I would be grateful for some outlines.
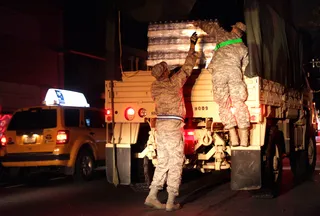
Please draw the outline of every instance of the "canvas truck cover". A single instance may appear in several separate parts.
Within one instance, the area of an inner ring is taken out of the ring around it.
[[[300,89],[305,83],[305,76],[302,69],[302,39],[296,29],[283,18],[280,15],[281,11],[276,11],[271,5],[267,4],[265,0],[245,0],[244,6],[245,22],[247,26],[247,43],[249,51],[249,56],[250,62],[245,73],[247,77],[259,76],[265,79],[277,82],[288,88]]]

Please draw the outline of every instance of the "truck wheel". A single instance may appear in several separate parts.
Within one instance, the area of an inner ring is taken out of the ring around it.
[[[78,154],[76,161],[75,168],[74,179],[79,182],[92,180],[94,172],[95,164],[94,158],[91,152],[85,149],[82,149]]]
[[[147,146],[147,142],[149,137],[150,126],[151,125],[143,123],[145,124],[141,124],[137,142],[136,144],[132,145],[131,150],[132,153],[131,158],[131,187],[134,191],[141,192],[145,192],[149,190],[149,187],[152,181],[153,176],[154,172],[154,164],[153,166],[151,159],[150,161],[147,157],[141,158],[136,158],[136,153],[142,152]]]
[[[314,138],[310,136],[309,141],[306,141],[306,150],[298,151],[294,151],[294,152],[290,154],[290,160],[291,170],[294,176],[294,180],[297,184],[307,179],[312,178],[315,169],[316,163],[317,152],[316,151],[316,143]]]
[[[282,180],[283,164],[282,165],[281,151],[278,145],[277,144],[273,146],[272,152],[267,158],[265,174],[266,179],[264,179],[266,188],[270,191],[270,196],[274,197],[278,196],[280,192]]]
[[[282,149],[281,144],[283,140],[282,132],[275,127],[274,127],[269,132],[268,143],[264,150],[264,156],[263,154],[264,159],[262,162],[262,188],[256,191],[252,191],[253,197],[258,198],[273,198],[279,195],[281,187],[282,179],[283,168],[282,157]]]
[[[315,170],[317,157],[317,151],[316,142],[314,137],[310,137],[309,139],[307,151],[308,157],[308,161],[307,176],[308,178],[312,178]]]
[[[136,178],[134,182],[134,183],[131,184],[132,189],[137,192],[145,192],[149,191],[149,187],[152,181],[155,168],[151,160],[148,159],[148,157],[144,157],[143,159],[136,159],[140,161],[137,162],[138,167],[137,168],[137,173],[135,173]]]

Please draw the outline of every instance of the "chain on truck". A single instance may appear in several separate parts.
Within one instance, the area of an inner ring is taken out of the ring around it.
[[[300,67],[301,57],[294,53],[301,53],[299,46],[298,33],[276,13],[268,13],[264,19],[277,20],[277,22],[259,23],[261,19],[261,10],[273,10],[267,7],[259,7],[246,12],[245,20],[247,27],[247,38],[250,58],[249,71],[244,77],[248,92],[248,97],[246,103],[249,109],[251,122],[249,147],[230,147],[229,142],[229,137],[220,120],[218,106],[213,100],[211,76],[208,70],[199,68],[202,63],[210,61],[215,44],[207,37],[206,33],[194,27],[190,21],[154,23],[149,25],[148,36],[149,40],[147,65],[151,66],[163,60],[170,65],[182,65],[188,49],[188,39],[195,30],[200,37],[196,50],[205,53],[184,87],[184,94],[187,113],[185,121],[185,168],[197,169],[203,172],[210,172],[231,169],[231,190],[250,190],[267,189],[273,197],[278,193],[282,177],[282,161],[284,157],[289,157],[291,169],[295,177],[299,179],[310,177],[315,169],[316,157],[315,131],[312,118],[313,96],[306,77]],[[113,81],[107,80],[105,84],[106,100],[106,122],[113,125],[113,130],[107,129],[108,141],[106,148],[106,167],[108,182],[126,185],[141,183],[147,186],[152,180],[152,170],[157,164],[157,144],[155,140],[155,123],[156,119],[155,106],[151,97],[150,84],[155,80],[150,70],[144,71],[131,71],[123,72],[122,81]],[[274,30],[276,23],[285,23],[284,28],[274,31],[278,46],[286,48],[282,54],[280,49],[275,49],[272,43],[261,39],[269,36],[265,33]],[[291,35],[284,36],[288,27],[291,31]],[[291,65],[282,66],[289,58]],[[262,52],[264,52],[265,58],[260,58]],[[294,50],[287,47],[296,47]]]

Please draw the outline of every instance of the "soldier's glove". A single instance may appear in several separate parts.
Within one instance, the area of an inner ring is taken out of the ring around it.
[[[196,32],[194,32],[190,38],[190,42],[195,45],[196,44],[198,40],[198,36]]]

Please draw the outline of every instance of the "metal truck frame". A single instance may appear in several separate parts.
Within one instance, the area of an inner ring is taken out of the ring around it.
[[[282,162],[283,156],[289,156],[292,170],[297,177],[311,175],[315,167],[316,153],[315,132],[312,123],[312,93],[307,90],[303,92],[285,90],[283,86],[278,83],[258,77],[250,78],[244,78],[248,88],[248,98],[246,102],[250,110],[251,126],[249,147],[233,147],[229,146],[228,133],[223,128],[218,113],[218,105],[213,101],[211,75],[206,69],[200,70],[195,70],[185,85],[185,101],[187,109],[187,115],[185,129],[185,139],[186,167],[199,169],[203,172],[226,169],[230,169],[232,163],[231,176],[231,188],[235,190],[255,190],[265,186],[275,191],[280,185],[282,170]],[[150,88],[153,78],[150,71],[136,71],[134,72],[125,72],[122,81],[106,81],[106,107],[107,111],[106,122],[110,124],[113,118],[115,123],[112,138],[110,128],[108,130],[109,140],[106,146],[107,176],[109,182],[114,182],[113,161],[115,150],[116,154],[117,173],[120,184],[129,185],[142,179],[149,185],[151,179],[149,163],[145,164],[147,158],[155,167],[157,163],[154,123],[156,119],[154,102],[152,101]],[[113,108],[111,102],[112,90],[114,94]],[[135,161],[140,158],[140,164]]]

